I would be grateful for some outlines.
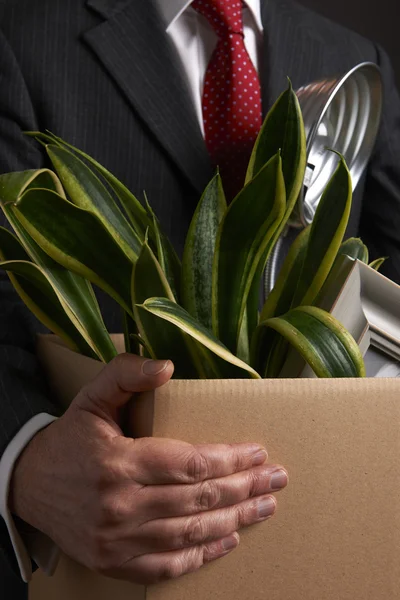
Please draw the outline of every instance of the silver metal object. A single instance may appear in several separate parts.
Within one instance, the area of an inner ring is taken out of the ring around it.
[[[343,155],[350,170],[354,190],[358,183],[371,155],[378,131],[380,122],[382,102],[382,84],[379,67],[373,63],[365,62],[356,66],[342,77],[318,81],[302,87],[296,91],[303,116],[306,134],[307,164],[303,190],[289,225],[293,228],[302,228],[311,223],[323,191],[336,168],[338,157],[328,149],[336,150]],[[267,266],[265,278],[265,295],[270,292],[276,281],[282,247],[288,246],[284,242],[276,246]]]
[[[336,155],[326,149],[333,149],[343,154],[351,174],[354,190],[359,181],[372,152],[380,123],[382,99],[382,87],[380,69],[374,63],[360,63],[340,79],[323,80],[303,87],[296,91],[303,116],[307,142],[307,169],[305,181],[305,188],[299,210],[302,226],[310,224],[323,191],[335,168],[338,159]]]

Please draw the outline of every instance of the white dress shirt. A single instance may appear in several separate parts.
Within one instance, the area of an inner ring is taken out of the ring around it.
[[[157,0],[160,12],[164,18],[167,32],[177,49],[187,78],[201,129],[204,135],[202,111],[202,94],[205,75],[207,67],[218,38],[206,19],[190,7],[191,0]],[[243,11],[244,43],[251,59],[257,71],[259,66],[259,57],[262,40],[263,27],[261,19],[260,0],[247,0],[243,5]]]
[[[186,74],[201,129],[204,133],[201,102],[203,85],[207,66],[217,42],[217,37],[205,18],[190,7],[191,0],[156,0],[165,23],[167,33],[176,47]],[[54,420],[52,416],[42,413],[37,415],[25,424],[9,444],[0,460],[0,512],[6,523],[18,562],[22,579],[27,583],[31,578],[32,574],[30,557],[32,557],[41,569],[49,575],[53,572],[57,563],[59,551],[49,538],[40,532],[23,541],[8,508],[9,487],[14,466],[20,454],[35,434]],[[245,0],[243,6],[244,44],[254,65],[258,71],[260,47],[262,42],[263,27],[261,19],[260,0]]]

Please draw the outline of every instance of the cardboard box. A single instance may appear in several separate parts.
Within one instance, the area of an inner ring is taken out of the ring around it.
[[[227,442],[254,441],[264,443],[272,461],[282,463],[288,469],[290,480],[288,488],[278,494],[278,511],[273,519],[241,532],[241,546],[230,555],[178,580],[146,588],[97,576],[64,557],[52,579],[36,573],[30,588],[30,600],[271,600],[395,600],[400,596],[400,379],[302,379],[298,380],[252,380],[172,381],[160,389],[135,400],[137,435],[167,436],[192,442]],[[59,391],[64,403],[68,402],[85,380],[101,368],[100,364],[73,354],[52,340],[40,341],[40,353],[47,366],[50,380]]]

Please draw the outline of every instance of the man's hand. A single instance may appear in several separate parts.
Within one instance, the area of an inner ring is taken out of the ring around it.
[[[207,562],[226,555],[239,544],[239,528],[265,520],[273,514],[276,504],[274,498],[268,494],[285,486],[287,479],[285,471],[277,466],[264,464],[267,457],[265,450],[256,444],[214,445],[193,445],[180,441],[152,438],[132,439],[124,436],[119,425],[119,413],[135,392],[153,389],[166,383],[174,372],[171,361],[152,361],[124,353],[117,357],[90,384],[83,388],[64,415],[34,437],[22,454],[15,468],[11,487],[10,504],[12,512],[31,525],[49,535],[66,554],[93,570],[109,576],[139,583],[151,583],[178,576],[197,569]]]

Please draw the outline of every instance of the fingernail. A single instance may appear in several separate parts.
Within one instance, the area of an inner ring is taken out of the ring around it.
[[[266,460],[268,455],[267,454],[266,450],[262,449],[260,449],[253,455],[252,459],[252,463],[254,466],[263,464]]]
[[[233,535],[231,536],[226,538],[222,540],[222,545],[224,550],[227,551],[231,550],[238,546],[239,540],[238,536]]]
[[[164,371],[167,367],[170,361],[168,360],[164,361],[160,360],[146,360],[142,366],[142,372],[146,375],[153,375],[151,376],[157,375]]]
[[[271,475],[270,482],[270,486],[272,491],[280,490],[286,486],[288,482],[288,477],[286,472],[282,469],[276,471]]]
[[[274,500],[270,497],[266,497],[261,499],[258,504],[258,515],[260,519],[266,518],[272,515],[275,511],[276,505]]]

